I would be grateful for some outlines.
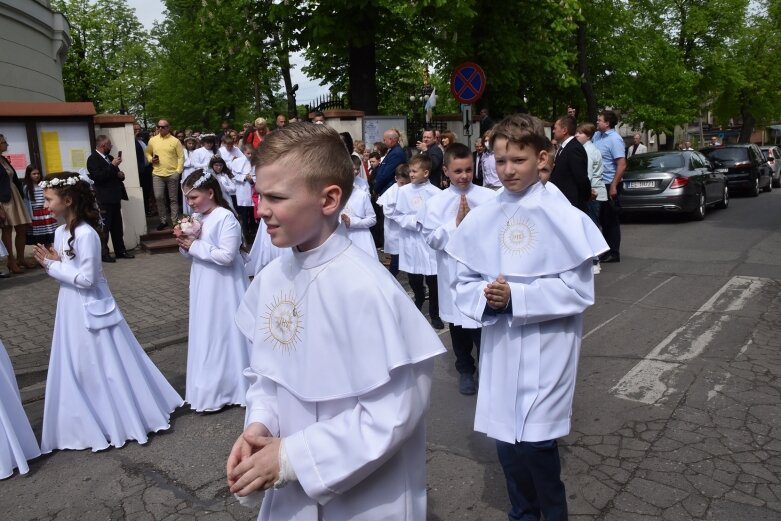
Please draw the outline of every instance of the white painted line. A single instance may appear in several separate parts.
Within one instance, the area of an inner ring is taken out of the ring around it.
[[[689,361],[700,355],[711,343],[718,333],[730,319],[730,314],[743,309],[753,295],[762,287],[766,280],[754,277],[737,276],[732,278],[723,286],[684,323],[661,342],[641,361],[632,368],[610,391],[615,396],[648,404],[661,404],[675,389],[672,385],[676,372]]]
[[[659,284],[648,292],[642,297],[612,317],[598,325],[583,335],[582,340],[584,340],[618,318],[631,308],[637,305],[663,286],[677,277],[672,276]]]

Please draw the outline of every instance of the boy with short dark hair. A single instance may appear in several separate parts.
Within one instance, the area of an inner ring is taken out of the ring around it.
[[[546,521],[567,520],[567,506],[556,439],[569,433],[572,403],[582,332],[582,314],[594,301],[592,259],[608,247],[594,223],[559,194],[551,192],[539,179],[540,171],[547,167],[549,140],[518,118],[507,118],[493,129],[491,147],[496,157],[497,172],[505,189],[496,198],[470,211],[455,231],[445,251],[457,260],[456,305],[462,312],[482,324],[480,379],[474,428],[496,439],[498,457],[505,473],[511,504],[510,519],[540,519],[541,513]]]
[[[259,211],[274,245],[291,251],[273,260],[254,278],[237,312],[236,323],[252,343],[250,366],[244,373],[250,380],[244,433],[236,440],[226,464],[230,490],[241,498],[266,489],[259,519],[276,521],[334,519],[349,521],[384,519],[418,521],[426,518],[425,414],[428,407],[434,356],[444,352],[441,342],[388,271],[336,231],[341,211],[353,187],[353,163],[336,131],[324,125],[295,122],[266,136],[254,159],[260,203]]]
[[[455,358],[455,366],[459,374],[459,393],[472,396],[477,391],[474,375],[476,368],[476,361],[472,354],[473,345],[479,359],[480,337],[480,323],[466,316],[455,307],[454,296],[451,290],[455,277],[456,261],[444,250],[450,238],[467,214],[474,208],[495,198],[497,192],[472,183],[474,173],[473,158],[469,148],[460,143],[452,143],[444,152],[443,172],[449,181],[449,187],[435,195],[425,203],[424,209],[418,214],[418,224],[427,243],[436,252],[439,307],[440,317],[450,323],[449,329]]]
[[[431,167],[431,159],[426,155],[420,154],[412,156],[408,162],[409,166],[410,184],[399,188],[394,210],[389,217],[398,223],[400,227],[399,269],[408,273],[409,283],[413,291],[415,304],[419,310],[426,300],[424,282],[428,288],[429,300],[429,316],[434,329],[443,329],[444,325],[439,314],[436,253],[427,243],[418,226],[418,213],[423,210],[427,200],[441,192],[429,182]]]

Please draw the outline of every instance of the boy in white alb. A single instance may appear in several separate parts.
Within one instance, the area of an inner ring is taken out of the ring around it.
[[[493,129],[492,142],[498,174],[505,190],[494,199],[470,211],[453,235],[446,249],[457,261],[456,304],[461,311],[482,324],[480,379],[474,428],[496,440],[498,456],[505,473],[511,505],[510,519],[540,519],[541,513],[546,521],[567,520],[567,506],[556,439],[569,433],[573,395],[582,334],[582,314],[594,301],[592,260],[608,247],[594,223],[564,198],[551,192],[539,180],[539,172],[548,163],[548,138],[532,131],[531,116],[516,115],[505,119]]]
[[[289,247],[291,252],[272,261],[255,277],[237,313],[236,323],[253,342],[250,366],[245,373],[250,382],[244,433],[236,441],[226,464],[230,491],[242,498],[265,489],[259,520],[280,521],[376,521],[383,520],[418,521],[426,519],[425,414],[428,407],[434,356],[445,352],[441,342],[400,286],[381,264],[368,257],[337,230],[340,212],[353,187],[352,163],[338,133],[327,126],[296,122],[267,135],[255,157],[260,214],[276,247]],[[346,320],[356,310],[360,310],[361,320]]]
[[[480,323],[459,312],[455,306],[452,286],[455,280],[456,261],[444,250],[451,236],[471,209],[495,198],[497,192],[472,183],[474,166],[472,155],[468,147],[460,143],[455,143],[448,146],[444,154],[443,171],[449,180],[449,187],[428,200],[417,218],[421,232],[430,247],[436,252],[437,266],[437,279],[440,317],[450,323],[449,329],[454,353],[456,358],[455,365],[459,375],[459,391],[468,396],[476,393],[474,374],[476,369],[475,360],[471,353],[474,345],[479,358],[480,334]]]
[[[424,207],[427,200],[440,193],[440,189],[433,186],[428,179],[431,168],[431,159],[426,155],[420,154],[413,157],[408,161],[411,184],[399,188],[393,212],[390,216],[400,227],[399,242],[399,269],[408,273],[409,284],[414,293],[415,304],[420,310],[425,300],[424,278],[429,294],[429,315],[433,328],[443,329],[444,325],[440,317],[439,308],[436,253],[427,243],[418,226],[418,214]]]
[[[388,217],[395,211],[395,206],[399,188],[410,183],[409,172],[409,166],[405,163],[397,167],[395,173],[395,183],[377,199],[377,205],[381,207],[384,215],[383,224],[384,231],[383,235],[384,241],[383,248],[383,252],[390,255],[390,263],[388,268],[391,274],[395,277],[399,272],[399,258],[400,226],[392,219]]]

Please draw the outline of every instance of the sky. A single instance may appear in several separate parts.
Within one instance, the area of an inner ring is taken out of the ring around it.
[[[293,84],[299,84],[299,89],[296,94],[296,99],[298,104],[305,104],[319,96],[326,94],[328,91],[327,87],[320,86],[318,81],[307,78],[301,71],[301,67],[305,64],[305,60],[298,52],[291,56],[291,77]],[[127,0],[128,5],[135,10],[137,17],[147,30],[151,29],[155,21],[160,21],[164,18],[163,13],[165,7],[162,0]]]

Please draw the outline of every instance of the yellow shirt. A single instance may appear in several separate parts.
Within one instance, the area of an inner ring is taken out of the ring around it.
[[[149,141],[146,151],[146,157],[149,163],[153,163],[152,160],[154,155],[158,155],[159,161],[157,164],[153,164],[153,174],[158,176],[167,177],[175,174],[179,174],[183,171],[184,161],[184,156],[183,147],[180,141],[169,133],[165,138],[159,135],[152,137]]]

